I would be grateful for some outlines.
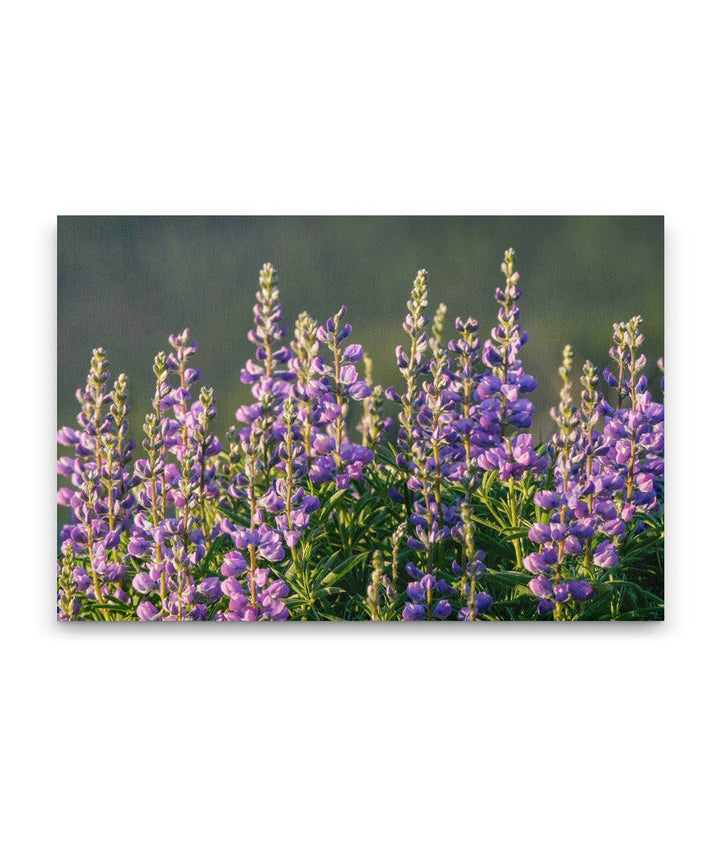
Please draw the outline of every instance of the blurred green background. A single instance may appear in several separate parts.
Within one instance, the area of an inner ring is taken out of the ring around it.
[[[663,351],[663,217],[380,217],[376,216],[180,217],[70,217],[58,217],[58,424],[75,424],[75,390],[85,382],[92,347],[103,346],[108,354],[113,379],[122,370],[129,376],[132,428],[137,439],[153,390],[152,360],[156,352],[168,349],[167,336],[188,326],[199,344],[196,363],[203,371],[203,384],[214,387],[220,408],[215,430],[221,437],[249,392],[237,380],[240,368],[253,352],[247,338],[260,266],[270,260],[278,271],[286,326],[291,334],[297,314],[304,309],[320,321],[346,303],[355,341],[362,343],[375,364],[375,380],[386,385],[400,381],[394,358],[394,347],[407,339],[401,327],[413,278],[421,266],[429,271],[431,316],[440,300],[448,305],[447,331],[457,315],[477,317],[485,339],[497,313],[493,290],[504,283],[499,267],[506,247],[515,247],[523,292],[521,318],[531,337],[523,353],[524,366],[538,379],[536,437],[544,440],[552,430],[547,410],[556,400],[559,381],[556,370],[566,341],[576,349],[576,377],[585,358],[605,366],[613,321],[643,315],[651,386],[657,394],[659,377],[656,361]]]

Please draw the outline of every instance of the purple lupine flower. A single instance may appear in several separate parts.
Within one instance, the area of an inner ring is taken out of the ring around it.
[[[433,338],[432,357],[428,363],[424,356],[428,346],[427,321],[424,310],[427,306],[427,272],[418,271],[407,306],[409,311],[403,326],[410,337],[409,355],[399,348],[397,352],[398,365],[406,383],[406,392],[401,397],[390,389],[387,396],[402,404],[398,437],[400,451],[396,463],[407,472],[407,487],[414,494],[413,509],[409,521],[415,529],[406,540],[411,549],[425,551],[428,574],[433,567],[433,551],[435,546],[449,536],[452,528],[460,518],[456,507],[446,505],[443,499],[443,485],[451,476],[454,466],[452,445],[458,395],[453,386],[453,379],[447,352],[442,348],[440,322],[436,322]]]
[[[256,345],[256,359],[263,364],[261,371],[267,379],[274,377],[278,369],[286,365],[290,358],[290,353],[284,345],[278,348],[275,346],[285,338],[286,330],[282,323],[282,308],[278,301],[279,295],[275,268],[267,262],[261,270],[259,278],[259,289],[256,295],[257,302],[254,308],[255,329],[248,332],[248,339]],[[280,380],[287,381],[294,379],[291,372],[289,377],[281,376]],[[250,373],[255,380],[260,375],[252,369]]]
[[[594,590],[591,584],[585,580],[570,580],[567,584],[571,597],[575,600],[580,602],[588,600],[594,595]]]
[[[221,584],[221,591],[228,601],[227,608],[215,614],[215,620],[224,621],[254,621],[263,620],[282,621],[287,620],[289,614],[284,602],[289,593],[287,585],[279,579],[268,583],[268,575],[264,573],[262,585],[257,585],[255,596],[249,595],[245,582],[238,578],[231,577],[224,580]]]
[[[142,621],[150,621],[157,620],[160,616],[159,609],[151,602],[147,600],[141,602],[138,606],[136,611],[139,619]]]
[[[167,493],[176,510],[176,518],[165,522],[162,532],[168,542],[166,570],[168,596],[164,605],[169,619],[174,620],[196,620],[198,615],[193,609],[195,587],[194,568],[204,557],[207,551],[207,538],[200,518],[201,468],[197,459],[197,434],[188,432],[188,445],[183,446],[185,452],[177,481]]]
[[[225,554],[221,568],[221,573],[227,577],[236,577],[246,569],[247,563],[243,555],[237,551],[231,551]]]
[[[502,380],[484,368],[482,343],[478,334],[479,324],[473,317],[464,320],[457,318],[455,324],[459,337],[449,342],[448,348],[454,357],[453,389],[458,397],[456,417],[453,424],[455,435],[452,443],[458,447],[454,455],[455,466],[452,471],[452,478],[465,484],[467,497],[472,489],[478,470],[493,469],[499,465],[502,455],[494,454],[480,458],[483,453],[501,447]],[[510,391],[511,398],[517,401],[517,396]]]
[[[523,560],[523,565],[530,573],[537,574],[543,574],[549,572],[550,566],[543,556],[541,552],[534,552],[527,555]]]
[[[197,342],[191,339],[187,327],[182,333],[169,335],[169,342],[175,350],[167,356],[165,364],[168,370],[172,371],[178,380],[176,389],[168,383],[166,393],[162,398],[159,405],[160,410],[172,409],[175,418],[167,423],[168,434],[166,440],[167,449],[174,453],[180,463],[185,457],[190,443],[193,426],[193,419],[190,407],[190,401],[192,397],[191,386],[198,381],[199,374],[188,366],[188,361],[197,351]]]
[[[402,620],[406,621],[439,619],[444,620],[450,616],[452,609],[446,598],[447,595],[451,595],[455,592],[442,578],[438,578],[434,574],[426,573],[419,581],[411,582],[408,586],[407,592],[410,602],[403,608]]]
[[[553,592],[553,588],[547,576],[539,575],[530,580],[528,584],[531,591],[539,598],[552,598]]]
[[[557,495],[554,491],[546,490],[541,490],[536,493],[533,499],[534,503],[540,508],[547,510],[555,508],[559,505],[559,499]]]
[[[212,502],[219,497],[215,458],[220,450],[220,443],[208,429],[215,412],[212,390],[202,388],[198,401],[193,401],[191,388],[200,379],[200,370],[189,365],[190,358],[196,353],[197,343],[190,338],[189,330],[171,335],[169,341],[174,350],[168,357],[162,352],[156,356],[153,368],[156,380],[153,410],[145,419],[143,447],[147,456],[135,462],[135,473],[140,485],[138,496],[140,510],[134,517],[127,552],[143,564],[143,570],[137,573],[132,588],[146,595],[150,590],[148,579],[158,586],[161,605],[159,617],[163,620],[204,620],[204,609],[194,603],[195,590],[194,569],[204,556],[209,542],[219,532],[212,522]],[[168,458],[174,455],[177,464]]]
[[[70,478],[73,488],[62,488],[57,499],[70,507],[71,523],[62,530],[63,550],[68,543],[79,560],[89,563],[92,582],[92,598],[102,605],[110,591],[104,581],[118,581],[126,571],[119,551],[120,539],[128,529],[135,500],[133,489],[137,482],[128,470],[134,445],[127,437],[127,380],[124,374],[119,375],[110,393],[107,387],[109,376],[106,356],[101,348],[93,352],[90,370],[84,390],[78,390],[77,397],[82,407],[78,417],[79,430],[64,428],[58,434],[58,442],[74,445],[75,457],[64,456],[58,463],[58,473]]]
[[[258,563],[263,560],[273,563],[280,562],[285,558],[282,535],[263,521],[263,503],[278,511],[282,508],[282,500],[276,489],[284,487],[277,482],[263,496],[259,491],[258,480],[264,474],[271,475],[259,459],[268,446],[262,444],[263,426],[253,421],[240,443],[240,452],[242,456],[243,482],[242,490],[239,494],[249,506],[249,526],[241,526],[228,519],[221,521],[220,531],[230,536],[236,549],[226,555],[220,572],[227,576],[220,588],[229,601],[215,616],[216,620],[227,621],[286,620],[288,614],[283,602],[282,586],[273,585],[278,580],[270,580],[270,571]]]
[[[564,618],[572,602],[588,600],[594,593],[592,586],[583,578],[588,572],[591,555],[591,541],[600,531],[601,521],[600,515],[591,512],[595,491],[591,479],[594,464],[588,470],[587,463],[598,448],[598,433],[592,429],[598,418],[598,399],[595,393],[596,376],[591,363],[584,366],[582,406],[580,412],[573,406],[571,391],[572,349],[569,345],[564,348],[559,374],[563,382],[558,406],[550,411],[558,427],[553,437],[555,490],[540,490],[535,496],[538,515],[544,522],[531,524],[527,537],[541,548],[524,558],[523,564],[526,570],[536,575],[528,584],[531,591],[538,599],[538,614],[554,612],[556,618]]]
[[[409,354],[399,345],[396,352],[397,363],[406,383],[406,391],[400,396],[391,386],[387,391],[386,396],[402,405],[399,421],[398,443],[402,453],[407,457],[411,448],[415,414],[423,400],[420,384],[421,377],[430,369],[424,356],[428,346],[428,338],[426,328],[428,320],[424,313],[428,303],[427,271],[419,270],[414,281],[410,299],[407,304],[408,311],[403,328],[410,338]],[[398,463],[403,467],[405,459],[401,457]]]
[[[421,604],[419,603],[407,602],[403,608],[402,615],[402,621],[409,621],[424,620],[426,616],[426,608]]]
[[[63,546],[63,556],[62,563],[57,566],[58,579],[57,602],[57,621],[70,621],[77,620],[81,607],[79,591],[81,591],[76,574],[77,570],[74,565],[75,557],[71,542],[67,540]],[[86,589],[90,583],[89,578],[85,577],[87,581]]]
[[[343,361],[348,362],[356,362],[362,359],[364,354],[362,346],[358,344],[353,344],[348,346],[347,346],[343,352],[342,357]]]
[[[437,344],[429,368],[430,378],[422,384],[421,391],[416,400],[417,410],[413,410],[414,420],[410,428],[411,445],[405,463],[409,472],[407,487],[416,494],[409,522],[415,527],[414,533],[408,537],[408,545],[412,548],[426,552],[428,571],[433,567],[433,547],[449,536],[452,527],[459,519],[458,510],[443,503],[443,485],[450,473],[450,433],[455,396],[450,389],[451,378],[446,352]]]
[[[593,557],[593,563],[599,567],[608,568],[616,566],[618,561],[615,545],[609,541],[604,541],[594,550]]]
[[[462,504],[460,512],[461,524],[458,528],[458,535],[462,539],[463,549],[463,563],[452,562],[453,571],[462,576],[461,592],[465,597],[466,605],[461,608],[458,613],[458,619],[465,621],[474,621],[480,613],[484,612],[492,606],[494,599],[491,595],[478,589],[479,581],[486,568],[484,561],[485,557],[484,551],[475,549],[475,529],[469,504],[467,501]]]
[[[319,502],[316,497],[306,494],[300,483],[307,471],[305,452],[296,418],[297,413],[294,401],[288,397],[283,406],[283,422],[285,429],[285,437],[279,453],[282,476],[275,480],[274,486],[259,501],[259,505],[275,515],[275,522],[287,546],[294,551],[303,532],[309,524],[311,513],[319,507]]]
[[[237,408],[236,417],[241,426],[239,433],[241,441],[246,447],[251,441],[255,447],[254,475],[256,488],[262,483],[269,488],[273,476],[272,472],[277,462],[278,445],[283,433],[281,418],[283,402],[294,393],[296,377],[294,367],[290,365],[292,351],[281,343],[287,331],[282,324],[282,308],[280,304],[275,270],[269,263],[261,269],[254,313],[255,328],[248,333],[248,339],[257,346],[255,356],[258,362],[248,361],[240,376],[242,382],[250,385],[255,403]]]
[[[155,582],[149,574],[145,572],[139,572],[133,577],[132,584],[134,589],[141,594],[147,594],[155,588]]]
[[[486,341],[483,350],[483,361],[500,384],[498,389],[491,393],[499,399],[501,408],[498,418],[500,435],[504,437],[509,426],[514,426],[521,429],[531,427],[534,410],[533,404],[519,395],[535,390],[537,385],[535,379],[524,373],[519,355],[520,350],[529,338],[520,323],[520,312],[516,301],[523,295],[518,286],[519,274],[514,270],[515,251],[511,248],[506,251],[501,269],[506,278],[505,288],[496,290],[495,298],[500,307],[498,314],[498,325],[491,330],[491,339]],[[478,386],[478,395],[482,398],[486,393]]]
[[[319,342],[317,336],[318,324],[304,311],[297,319],[294,339],[291,348],[295,356],[290,360],[289,367],[295,375],[295,396],[298,408],[298,419],[304,443],[306,465],[309,472],[312,468],[313,454],[313,445],[319,433],[318,422],[321,411],[319,400],[327,392],[327,380],[322,375],[322,363],[319,359]]]
[[[318,358],[316,365],[325,382],[324,390],[318,399],[319,409],[317,424],[325,432],[325,437],[316,437],[313,446],[317,456],[310,470],[311,480],[316,484],[333,477],[338,488],[348,488],[351,480],[361,480],[363,466],[374,458],[374,453],[370,449],[351,442],[347,436],[345,421],[349,400],[361,401],[371,396],[371,389],[365,381],[359,381],[354,358],[358,352],[350,351],[351,360],[344,356],[352,346],[341,349],[339,343],[348,338],[353,328],[343,320],[348,310],[343,305],[336,315],[327,319],[326,324],[317,328],[317,339],[329,348],[331,359],[329,364]]]
[[[397,550],[401,536],[397,530],[393,535],[392,578],[385,572],[382,550],[376,550],[373,555],[372,564],[373,569],[367,591],[366,606],[369,616],[372,621],[388,620],[394,613],[394,600],[396,595],[397,573]]]
[[[197,590],[200,596],[210,603],[215,603],[221,598],[222,594],[221,586],[222,582],[219,577],[213,577],[204,578],[198,585]]]
[[[609,372],[605,375],[609,385],[616,390],[617,406],[614,411],[608,404],[604,436],[607,443],[602,465],[623,479],[622,497],[627,504],[632,503],[647,513],[655,509],[658,503],[657,488],[663,473],[664,419],[664,406],[653,402],[647,388],[647,377],[642,373],[647,361],[639,349],[645,339],[639,328],[643,319],[637,316],[627,322],[614,325],[613,343],[610,354],[617,364],[617,377]],[[624,406],[625,399],[629,399],[629,406]]]

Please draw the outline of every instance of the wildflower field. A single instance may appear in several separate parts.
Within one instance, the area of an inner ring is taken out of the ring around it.
[[[559,351],[558,403],[551,412],[556,431],[546,444],[534,440],[532,394],[538,383],[522,366],[521,351],[529,336],[520,323],[518,274],[513,249],[506,250],[495,296],[499,308],[494,326],[469,318],[446,324],[446,306],[429,309],[428,275],[421,269],[413,282],[397,350],[398,384],[385,389],[373,383],[371,360],[354,340],[345,305],[321,325],[302,312],[290,337],[283,322],[276,272],[268,263],[261,270],[250,340],[255,351],[240,372],[240,381],[251,389],[253,402],[237,409],[236,425],[220,437],[213,388],[203,385],[195,359],[198,346],[188,330],[169,336],[170,351],[157,353],[154,363],[155,389],[139,446],[128,434],[128,379],[121,373],[112,382],[105,350],[94,350],[86,385],[78,391],[78,425],[60,429],[57,440],[71,452],[58,460],[62,525],[57,570],[57,617],[63,621],[197,621],[371,620],[376,621],[659,620],[663,618],[664,407],[648,392],[649,371],[662,371],[662,358],[645,356],[640,315],[608,329],[609,366],[575,365],[571,345],[545,344]],[[359,424],[350,419],[351,402],[362,408]]]

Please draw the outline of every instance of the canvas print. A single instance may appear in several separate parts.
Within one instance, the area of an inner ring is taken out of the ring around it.
[[[664,612],[663,220],[657,217],[62,217],[58,218],[58,504],[57,619],[69,622],[255,622],[259,621],[488,622],[658,621]]]

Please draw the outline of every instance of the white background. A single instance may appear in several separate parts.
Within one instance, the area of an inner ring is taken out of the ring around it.
[[[716,845],[717,723],[717,463],[717,30],[706,3],[457,3],[242,3],[13,2],[3,13],[1,170],[3,350],[2,487],[2,837],[8,854],[180,854],[207,851],[326,854],[467,852],[565,854],[708,853]],[[56,213],[269,213],[666,214],[667,253],[668,503],[667,622],[645,626],[314,627],[56,627],[54,623],[55,223]]]

